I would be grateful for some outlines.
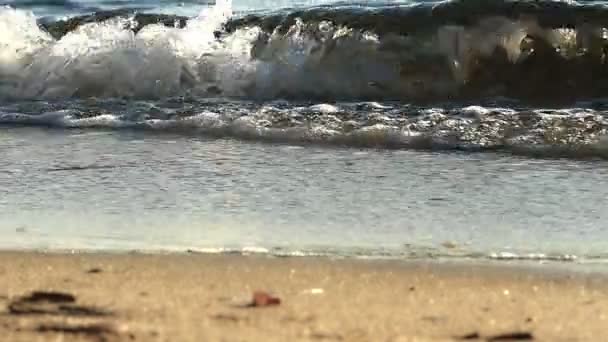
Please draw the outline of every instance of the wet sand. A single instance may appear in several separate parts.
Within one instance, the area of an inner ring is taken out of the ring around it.
[[[3,341],[320,341],[504,341],[510,340],[559,341],[600,341],[608,330],[608,283],[606,276],[521,267],[419,262],[333,260],[321,258],[274,258],[251,256],[183,254],[175,255],[109,254],[49,254],[29,252],[0,252],[0,332]],[[255,290],[263,290],[280,299],[280,305],[248,307]]]

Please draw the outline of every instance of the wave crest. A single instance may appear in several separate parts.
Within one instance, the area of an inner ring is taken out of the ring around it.
[[[605,96],[608,92],[607,35],[602,19],[608,11],[596,6],[569,5],[561,3],[494,0],[471,7],[471,2],[453,1],[437,5],[391,6],[368,9],[349,7],[324,7],[282,14],[232,18],[230,0],[223,0],[194,18],[142,17],[128,12],[39,26],[32,14],[7,7],[0,9],[0,27],[4,33],[0,39],[0,99],[38,99],[102,97],[157,98],[179,95],[212,96],[263,99],[287,98],[337,100],[393,100],[424,101],[457,100],[503,96],[529,100],[553,102]]]

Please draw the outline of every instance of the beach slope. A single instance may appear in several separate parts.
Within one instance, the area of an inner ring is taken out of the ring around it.
[[[517,267],[429,262],[334,260],[322,258],[275,258],[251,256],[186,254],[153,255],[133,254],[74,254],[22,252],[0,252],[0,332],[3,341],[457,341],[502,341],[515,340],[554,341],[598,341],[605,337],[608,313],[607,283],[605,276]],[[268,296],[258,294],[258,304],[271,304],[263,306],[252,306],[252,297],[255,291],[264,291]]]

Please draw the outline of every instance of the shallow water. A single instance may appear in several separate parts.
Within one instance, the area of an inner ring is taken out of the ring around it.
[[[215,7],[195,2],[133,1],[12,2],[0,14],[0,169],[0,248],[160,250],[404,258],[448,257],[549,260],[603,264],[607,259],[608,129],[604,54],[600,48],[608,11],[603,5],[541,3],[556,15],[548,16],[522,2],[517,11],[503,8],[504,0],[481,3],[478,14],[465,9],[463,3],[363,2],[274,2],[220,1]],[[170,20],[163,24],[133,25],[133,14],[113,14],[108,21],[69,25],[58,20],[97,11],[130,7],[146,13],[187,15],[184,28]],[[421,15],[434,19],[416,30],[396,19]],[[591,18],[587,27],[576,21],[580,16]],[[536,15],[537,26],[526,21]],[[523,12],[528,19],[513,18]]]
[[[562,160],[534,160],[487,153],[438,153],[368,149],[333,148],[247,142],[135,131],[101,131],[23,128],[5,128],[1,130],[0,148],[4,157],[0,163],[1,219],[2,248],[27,247],[31,248],[205,250],[256,248],[280,254],[310,253],[396,257],[420,257],[446,255],[484,257],[517,254],[523,257],[556,257],[603,258],[607,245],[605,200],[608,195],[606,161],[586,162]],[[443,242],[455,243],[455,248],[442,247]]]

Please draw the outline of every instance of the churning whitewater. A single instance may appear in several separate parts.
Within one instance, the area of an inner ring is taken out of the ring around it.
[[[350,3],[234,16],[230,0],[220,0],[192,18],[124,10],[108,11],[59,20],[38,19],[32,12],[7,6],[0,9],[0,121],[5,124],[30,124],[65,127],[144,128],[278,141],[323,143],[396,148],[438,148],[474,150],[504,150],[526,154],[579,157],[608,157],[603,137],[608,126],[602,99],[608,92],[607,40],[608,10],[605,6],[547,1],[461,1],[368,5]]]

